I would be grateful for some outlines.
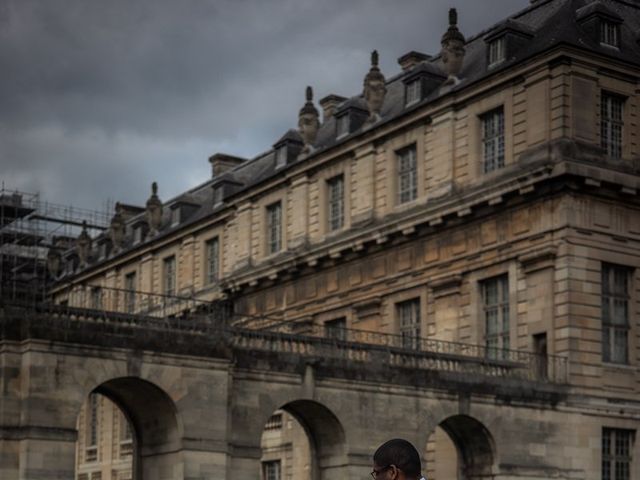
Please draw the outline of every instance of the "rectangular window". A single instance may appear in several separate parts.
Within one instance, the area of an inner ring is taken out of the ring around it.
[[[265,425],[264,430],[278,430],[282,429],[283,423],[283,417],[282,413],[274,413],[267,421]]]
[[[604,20],[600,20],[600,42],[606,45],[618,48],[619,46],[619,24],[611,22]]]
[[[632,448],[635,432],[632,430],[607,428],[603,428],[602,433],[602,480],[631,480]]]
[[[267,243],[267,253],[272,254],[280,251],[282,247],[282,210],[280,201],[270,205],[266,208]]]
[[[346,135],[349,133],[350,121],[348,113],[343,115],[337,118],[337,137],[341,137]]]
[[[505,349],[509,349],[510,343],[509,302],[509,287],[508,276],[507,274],[488,279],[481,282],[484,315],[485,321],[485,344],[487,348],[487,356],[491,358],[507,358],[507,353]]]
[[[275,460],[273,461],[263,462],[263,470],[264,480],[280,480],[281,476],[281,469],[280,460]]]
[[[416,350],[420,350],[420,338],[421,334],[420,319],[420,298],[404,301],[396,304],[396,308],[402,342],[402,347]]]
[[[91,308],[96,309],[101,309],[102,307],[102,291],[101,287],[92,287],[90,292],[91,296]]]
[[[628,350],[628,339],[630,326],[629,317],[630,290],[629,285],[630,271],[627,267],[607,264],[603,264],[601,275],[602,282],[601,286],[602,306],[602,359],[606,362],[625,364],[629,363]]]
[[[481,116],[482,130],[483,156],[483,167],[484,173],[488,173],[498,169],[504,167],[505,157],[504,124],[504,109],[500,107]]]
[[[328,211],[328,225],[329,231],[333,231],[341,229],[344,225],[344,179],[343,175],[339,175],[332,178],[327,181]]]
[[[602,92],[601,99],[601,145],[606,151],[611,158],[618,159],[622,158],[623,117],[624,97]]]
[[[421,99],[421,79],[416,79],[406,84],[406,105],[410,105],[419,102]]]
[[[280,168],[286,165],[287,161],[287,149],[286,145],[284,145],[276,149],[276,168]]]
[[[177,226],[180,222],[180,207],[175,207],[171,212],[171,226]]]
[[[84,454],[85,458],[85,462],[96,462],[98,458],[98,403],[99,399],[97,394],[93,393],[89,395],[85,420],[86,422],[86,441],[85,439],[86,446]]]
[[[120,435],[119,454],[120,458],[126,458],[131,456],[133,452],[133,448],[132,433],[129,423],[122,413],[118,414],[119,420],[119,431]]]
[[[416,146],[412,145],[397,152],[396,155],[397,160],[398,186],[398,203],[400,204],[412,201],[417,198],[417,169]]]
[[[346,318],[342,317],[337,319],[331,320],[324,323],[325,333],[325,337],[341,340],[347,340],[346,322]]]
[[[137,244],[141,242],[142,240],[142,227],[140,226],[138,226],[134,228],[134,244]]]
[[[505,37],[499,37],[489,43],[489,67],[502,63],[506,58],[506,48]]]
[[[207,241],[205,245],[206,263],[206,284],[211,284],[217,281],[219,272],[219,238],[215,237]]]
[[[125,286],[124,284],[125,292],[125,311],[128,313],[134,313],[136,306],[136,272],[131,272],[125,275]]]
[[[176,292],[176,261],[175,256],[170,256],[172,257],[165,258],[163,262],[163,271],[164,287],[163,291],[164,295],[171,296],[175,296]]]

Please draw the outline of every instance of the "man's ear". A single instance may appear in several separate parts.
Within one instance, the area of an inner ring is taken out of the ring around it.
[[[401,471],[395,465],[391,465],[390,468],[391,475],[390,478],[392,480],[401,480]]]

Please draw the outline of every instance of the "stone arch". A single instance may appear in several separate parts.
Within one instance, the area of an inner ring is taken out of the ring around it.
[[[295,418],[306,432],[311,452],[311,480],[321,480],[339,478],[347,478],[347,455],[345,431],[342,424],[336,415],[326,406],[314,400],[300,399],[284,403],[274,410],[284,410]]]
[[[472,480],[492,478],[494,470],[496,455],[495,443],[492,435],[485,425],[474,417],[462,414],[456,414],[446,418],[437,425],[445,432],[455,447],[458,457],[458,480]],[[431,433],[435,433],[436,427]]]
[[[133,472],[135,480],[145,480],[153,478],[164,478],[163,470],[169,465],[177,465],[182,463],[178,453],[181,449],[182,427],[174,402],[160,387],[146,380],[136,377],[119,377],[104,382],[93,389],[91,393],[97,393],[106,396],[120,408],[132,427],[134,447]]]

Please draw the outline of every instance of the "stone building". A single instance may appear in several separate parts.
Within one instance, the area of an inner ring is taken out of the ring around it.
[[[457,13],[452,9],[437,55],[412,51],[399,57],[400,72],[383,74],[374,51],[361,93],[352,96],[328,95],[319,101],[322,116],[314,104],[312,88],[307,88],[296,128],[285,132],[268,151],[250,160],[220,153],[211,156],[212,178],[177,197],[163,202],[155,182],[145,207],[118,205],[108,234],[94,238],[84,234],[64,256],[65,266],[50,294],[59,304],[173,318],[224,301],[233,306],[233,323],[242,327],[324,335],[344,342],[364,331],[396,335],[400,346],[409,349],[430,349],[428,340],[475,350],[481,357],[500,360],[522,351],[537,353],[536,375],[541,379],[557,376],[555,357],[568,361],[568,394],[561,406],[540,406],[517,419],[525,432],[536,418],[550,418],[547,432],[527,432],[528,437],[492,439],[502,445],[524,442],[512,458],[543,458],[555,466],[502,464],[492,478],[571,478],[625,480],[640,478],[639,405],[640,293],[640,3],[636,0],[539,0],[481,33],[466,37],[457,27]],[[457,465],[426,466],[435,479],[452,473],[465,476],[458,451],[465,451],[453,433],[465,428],[444,423],[424,448],[427,461],[444,449]],[[561,451],[547,451],[545,437],[553,435],[567,439]],[[270,469],[265,480],[278,478]]]

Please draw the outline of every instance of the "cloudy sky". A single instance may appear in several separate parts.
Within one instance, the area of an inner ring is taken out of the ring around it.
[[[211,172],[207,158],[216,151],[251,157],[269,148],[286,129],[296,126],[298,109],[303,105],[305,85],[313,85],[316,100],[330,93],[348,96],[359,92],[369,64],[369,52],[376,48],[380,53],[382,71],[388,78],[400,71],[395,59],[412,49],[435,55],[440,50],[439,40],[447,25],[447,11],[450,6],[458,7],[461,31],[468,37],[528,5],[527,0],[254,0],[0,0],[0,178],[6,188],[40,193],[43,199],[99,210],[115,200],[142,205],[148,196],[150,182],[158,180],[161,198],[165,200],[207,179]]]

